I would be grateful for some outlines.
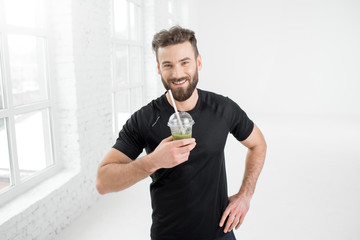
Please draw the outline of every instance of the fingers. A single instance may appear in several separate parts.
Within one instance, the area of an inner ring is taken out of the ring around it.
[[[239,220],[239,218],[235,216],[229,215],[227,224],[228,228],[224,227],[226,228],[223,230],[229,232],[232,231],[235,226],[239,221],[238,218]]]
[[[243,213],[240,211],[233,211],[229,208],[226,208],[224,212],[220,221],[219,226],[222,227],[225,225],[224,229],[224,233],[230,232],[231,231],[235,228],[236,229],[238,229],[242,223],[245,217],[245,213]]]
[[[196,144],[196,142],[193,142],[193,143],[183,146],[178,147],[179,151],[179,153],[183,154],[184,153],[188,153],[195,148]]]
[[[170,135],[170,136],[162,140],[162,142],[169,142],[173,141],[173,137]]]
[[[180,156],[181,154],[181,160],[182,158],[181,162],[186,161],[187,161],[190,155],[190,151],[195,148],[196,144],[195,142],[188,145],[184,146],[178,148],[178,152]]]
[[[195,142],[195,139],[193,138],[189,138],[187,139],[182,139],[174,141],[173,142],[172,144],[176,147],[179,147],[188,145]]]
[[[226,219],[228,216],[230,212],[228,209],[226,209],[223,214],[219,224],[220,227],[223,227],[224,224]]]
[[[237,230],[239,228],[243,221],[244,220],[244,216],[242,215],[239,220],[235,228]]]
[[[229,197],[229,203],[223,214],[219,224],[220,228],[224,226],[226,220],[226,225],[224,228],[224,234],[233,230],[233,228],[238,229],[244,220],[245,216],[249,209],[249,207],[251,196],[250,198],[244,195],[240,195],[236,194],[234,195]]]
[[[226,222],[226,226],[224,228],[224,232],[226,233],[231,231],[232,230],[231,226],[232,226],[235,219],[235,217],[230,214],[229,214]]]
[[[189,139],[185,139],[173,141],[171,144],[172,144],[172,147],[176,148],[177,155],[178,154],[185,155],[189,156],[190,151],[194,149],[196,145],[195,139],[191,138]]]

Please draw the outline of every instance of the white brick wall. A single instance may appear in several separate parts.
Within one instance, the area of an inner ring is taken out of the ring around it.
[[[155,33],[155,0],[146,0],[143,5],[144,13],[144,47],[145,69],[145,83],[146,95],[144,101],[146,104],[158,96],[158,84],[154,84],[161,80],[156,72],[156,59],[153,53],[152,48],[152,37]]]
[[[94,203],[98,198],[95,186],[96,170],[100,162],[113,143],[112,136],[112,115],[110,58],[111,54],[110,31],[110,8],[111,0],[50,0],[51,10],[48,15],[53,19],[49,22],[51,30],[51,37],[49,43],[51,61],[50,64],[53,89],[52,94],[56,102],[56,109],[54,122],[56,134],[55,145],[56,158],[62,163],[65,170],[57,175],[4,206],[0,210],[7,213],[8,218],[0,217],[0,240],[37,239],[53,239],[57,234]],[[151,42],[153,34],[158,30],[169,27],[163,14],[167,9],[165,0],[144,0],[145,59],[145,82],[146,93],[145,102],[148,102],[164,92],[160,78],[156,72],[156,61],[151,49]]]
[[[61,184],[56,189],[49,180],[48,187],[52,189],[46,196],[30,204],[21,196],[22,200],[13,201],[1,208],[11,208],[15,201],[22,201],[28,205],[25,210],[20,212],[3,222],[0,227],[0,239],[22,239],[51,239],[97,200],[98,196],[95,187],[95,181],[97,166],[112,144],[112,130],[110,62],[110,0],[103,1],[93,0],[64,0],[60,1],[55,0],[51,1],[53,21],[50,22],[53,42],[49,42],[53,59],[50,64],[52,73],[53,95],[56,101],[57,109],[55,117],[56,139],[56,157],[64,163],[65,170],[71,171],[73,175],[65,184]],[[57,182],[61,182],[62,175],[57,177]],[[34,188],[31,192],[38,192]]]

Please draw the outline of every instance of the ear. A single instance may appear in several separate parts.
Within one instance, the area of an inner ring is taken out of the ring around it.
[[[161,74],[160,69],[160,65],[158,64],[157,63],[158,74]]]
[[[199,53],[196,60],[198,69],[199,70],[203,69],[202,68],[202,61],[201,56]]]

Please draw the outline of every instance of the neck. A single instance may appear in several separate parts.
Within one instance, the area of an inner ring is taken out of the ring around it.
[[[192,94],[189,99],[185,100],[186,101],[180,102],[175,100],[175,102],[176,106],[179,111],[189,111],[195,108],[196,105],[198,100],[198,92],[196,88]],[[172,101],[171,101],[169,93],[167,91],[166,96],[166,97],[170,105],[173,106]]]

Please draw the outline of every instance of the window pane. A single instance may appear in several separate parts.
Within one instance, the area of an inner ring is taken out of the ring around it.
[[[115,95],[115,103],[114,103],[116,111],[116,116],[117,126],[119,130],[121,130],[123,126],[130,116],[130,110],[129,95],[129,91],[127,90],[123,90],[125,91],[116,92]]]
[[[173,0],[169,0],[168,3],[168,10],[169,14],[174,14],[174,1]]]
[[[116,133],[117,131],[116,126],[115,122],[116,124],[115,107],[115,95],[113,91],[112,96],[112,125],[113,133]]]
[[[141,83],[142,81],[142,60],[143,62],[142,53],[142,48],[140,47],[130,47],[130,55],[129,53],[130,61],[130,79],[131,83]]]
[[[131,111],[132,113],[138,110],[142,107],[143,103],[142,102],[143,91],[142,87],[139,87],[131,89]]]
[[[0,150],[1,148],[0,155],[0,191],[4,188],[10,186],[10,162],[8,150],[8,144],[6,127],[5,123],[5,119],[1,118],[0,119]]]
[[[21,26],[28,27],[44,27],[44,16],[45,14],[43,0],[5,0],[4,3],[6,19],[6,22],[11,25]]]
[[[132,0],[130,1],[138,5],[142,5],[142,0]]]
[[[14,105],[19,105],[26,104],[46,99],[47,97],[45,71],[45,58],[44,54],[45,50],[45,46],[44,39],[31,36],[13,35],[9,35],[8,38],[11,79],[12,83],[13,101]]]
[[[50,127],[48,114],[48,110],[43,110],[15,116],[15,124],[17,148],[18,161],[21,180],[32,175],[38,171],[42,170],[49,166],[53,164],[51,150],[51,142],[49,132]]]
[[[116,90],[118,89],[125,84],[129,83],[128,70],[128,50],[127,46],[117,46],[115,50],[114,63],[113,69],[114,73],[114,86]]]
[[[130,2],[130,25],[131,39],[134,40],[140,41],[141,39],[141,21],[142,17],[141,12],[141,8],[135,4]]]
[[[3,82],[2,67],[1,61],[2,57],[1,52],[0,53],[0,109],[3,109],[4,107],[4,101],[3,97],[4,99],[3,86]],[[1,40],[0,42],[0,47],[1,45]]]
[[[126,0],[114,0],[114,26],[115,36],[119,38],[126,39],[128,39],[128,5]]]

